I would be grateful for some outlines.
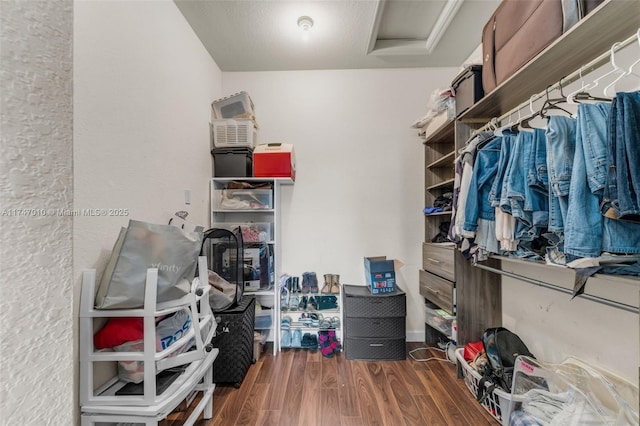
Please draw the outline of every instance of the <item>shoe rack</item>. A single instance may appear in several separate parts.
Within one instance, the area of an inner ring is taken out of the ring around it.
[[[331,358],[342,350],[342,315],[340,295],[342,290],[338,274],[325,274],[321,277],[325,280],[320,283],[316,272],[304,272],[301,277],[294,277],[284,274],[280,277],[280,345],[279,350],[297,349],[318,350],[326,357]]]

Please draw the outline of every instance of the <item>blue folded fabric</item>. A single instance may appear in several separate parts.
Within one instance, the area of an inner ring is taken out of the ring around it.
[[[445,211],[442,209],[444,208],[439,207],[425,207],[424,209],[424,213],[425,215],[441,212]]]

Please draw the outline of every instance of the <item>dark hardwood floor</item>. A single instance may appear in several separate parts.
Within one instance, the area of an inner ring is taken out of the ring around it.
[[[199,421],[197,426],[253,425],[302,426],[340,426],[461,425],[495,425],[499,424],[476,402],[462,380],[458,378],[455,364],[439,361],[418,362],[409,357],[404,361],[389,361],[379,362],[347,360],[343,352],[331,358],[324,358],[319,351],[311,352],[300,349],[286,349],[274,357],[268,347],[256,363],[249,368],[240,388],[217,386],[214,393],[213,418]],[[416,358],[444,357],[442,352],[428,350],[416,353]],[[180,425],[180,413],[171,416],[168,425]],[[408,351],[425,345],[417,343],[407,343]]]

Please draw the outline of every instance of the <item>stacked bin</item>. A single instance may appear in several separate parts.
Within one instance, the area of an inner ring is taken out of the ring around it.
[[[253,102],[246,92],[240,92],[212,102],[212,118],[210,126],[211,144],[213,159],[213,177],[253,177],[253,150],[257,142],[258,126],[255,118]]]

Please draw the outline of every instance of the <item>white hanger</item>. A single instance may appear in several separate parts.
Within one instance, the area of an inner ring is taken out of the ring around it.
[[[580,67],[579,72],[579,76],[581,84],[580,88],[571,93],[567,95],[567,103],[571,105],[576,105],[578,104],[575,99],[575,96],[579,93],[581,93],[587,90],[587,86],[584,81],[583,77],[582,72],[584,65]]]
[[[529,100],[529,108],[531,112],[528,116],[524,117],[522,121],[519,126],[520,130],[528,131],[532,131],[537,128],[538,129],[547,129],[547,119],[541,116],[540,111],[533,108],[533,98],[537,95],[532,95]]]
[[[586,94],[590,98],[583,98],[582,101],[589,100],[596,100],[600,101],[605,100],[609,100],[611,99],[596,98],[590,97],[586,90],[592,90],[596,88],[602,79],[616,73],[623,72],[625,71],[616,64],[615,51],[622,43],[621,42],[617,42],[612,45],[610,51],[610,62],[613,69],[610,70],[594,80],[591,84],[584,85],[584,81],[582,79],[582,67],[580,67],[580,78],[583,82],[581,88],[571,93],[567,97],[567,102],[571,105],[577,105],[578,103],[576,97],[580,94]]]
[[[633,72],[633,68],[640,63],[640,58],[633,63],[631,65],[627,71],[623,71],[623,73],[614,80],[607,86],[605,88],[603,92],[605,96],[611,97],[615,96],[616,91],[615,88],[616,85],[620,80],[629,76],[634,76],[640,79],[640,73]],[[640,47],[640,30],[639,28],[636,34],[638,41]],[[613,92],[609,92],[611,88]]]
[[[512,113],[510,113],[509,116],[509,120],[510,120],[508,124],[500,127],[497,127],[497,120],[496,123],[496,130],[494,130],[494,135],[497,136],[501,136],[505,135],[502,133],[506,130],[510,129],[513,125],[514,123],[511,121],[512,117]]]

